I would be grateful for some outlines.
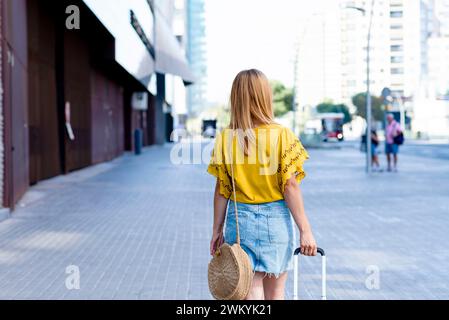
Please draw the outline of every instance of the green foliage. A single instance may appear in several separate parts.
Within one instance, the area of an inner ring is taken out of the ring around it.
[[[344,104],[334,104],[331,102],[323,102],[317,106],[317,112],[322,113],[342,113],[344,114],[344,118],[343,120],[344,124],[351,122],[352,118],[348,107]]]
[[[273,105],[275,117],[279,117],[283,115],[292,110],[293,96],[293,88],[286,88],[285,85],[278,81],[271,81],[270,83],[272,88],[273,94]]]
[[[366,119],[366,93],[359,93],[352,97],[352,102],[356,108],[357,110],[356,114]],[[382,121],[383,119],[384,114],[383,105],[383,101],[381,97],[373,96],[372,97],[372,114],[373,118],[377,121]]]

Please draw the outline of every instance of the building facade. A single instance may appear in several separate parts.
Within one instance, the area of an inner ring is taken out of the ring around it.
[[[196,83],[188,89],[188,100],[187,105],[189,114],[197,115],[206,107],[207,81],[206,37],[205,14],[205,0],[186,0],[186,10],[187,14],[186,25],[187,23],[186,32],[187,36],[185,40],[186,42],[186,52],[190,67],[196,79]]]
[[[424,28],[423,35],[423,51],[426,57],[422,68],[423,72],[421,78],[420,89],[417,94],[414,112],[413,130],[421,136],[428,137],[446,138],[449,137],[449,72],[449,62],[447,58],[449,55],[449,0],[423,0],[421,3],[423,9],[422,11],[424,16],[423,21]]]
[[[370,1],[355,0],[341,2],[342,8],[353,6],[365,8],[365,15],[353,10],[347,9],[340,10],[342,24],[341,28],[343,40],[341,49],[343,69],[342,76],[342,99],[345,103],[349,103],[352,96],[357,93],[365,91],[367,82],[366,71],[366,53],[368,22],[371,10],[373,10],[373,14],[370,57],[370,85],[374,95],[380,95],[383,88],[387,87],[391,89],[393,96],[400,97],[412,97],[419,84],[419,80],[421,72],[421,51],[422,47],[421,38],[421,20],[419,0],[408,1],[404,0],[378,0],[374,2],[374,8],[370,7]]]
[[[188,97],[187,92],[188,92],[182,82],[181,78],[177,76],[172,76],[169,82],[170,84],[170,92],[168,93],[172,106],[172,112],[174,123],[173,127],[177,130],[178,134],[173,137],[174,140],[178,140],[180,136],[185,135],[187,116],[188,116],[187,101]],[[186,0],[174,0],[173,25],[173,32],[181,48],[182,54],[187,57],[186,53],[187,35],[187,4]]]
[[[169,140],[171,123],[167,111],[165,76],[173,73],[184,79],[186,84],[193,82],[185,57],[179,56],[179,46],[166,19],[165,2],[141,0],[129,2],[118,0],[103,1],[87,0],[61,1],[41,0],[0,0],[2,8],[2,51],[8,54],[2,58],[4,135],[5,148],[3,177],[5,182],[3,197],[4,206],[13,208],[30,186],[43,180],[115,158],[127,151],[135,150],[135,135],[140,132],[143,145],[162,144]]]
[[[426,45],[427,56],[428,58],[425,73],[426,79],[433,88],[434,94],[438,97],[448,96],[449,92],[449,73],[442,70],[449,70],[448,65],[449,63],[447,58],[449,55],[449,0],[428,0],[423,2],[423,4],[426,8],[428,13],[426,17],[427,24]]]
[[[299,107],[314,106],[325,100],[352,105],[351,99],[355,94],[366,91],[367,83],[367,37],[370,13],[373,12],[370,52],[370,89],[373,95],[380,96],[384,88],[390,88],[394,102],[390,107],[390,111],[401,112],[403,122],[406,115],[414,119],[410,127],[416,132],[416,124],[423,112],[418,109],[423,108],[418,96],[423,94],[423,87],[442,93],[448,90],[447,72],[442,72],[447,62],[447,42],[449,7],[447,0],[376,0],[372,9],[370,0],[324,0],[326,9],[322,12],[314,14],[300,33],[297,75],[297,92]],[[365,12],[354,10],[354,7],[362,8]],[[437,114],[445,113],[440,109]]]
[[[327,99],[330,99],[338,101],[342,95],[340,83],[340,79],[342,70],[340,49],[341,43],[341,35],[338,28],[340,24],[339,18],[335,15],[335,11],[338,11],[338,3],[334,1],[326,2],[327,11],[312,14],[304,24],[299,32],[297,48],[296,85],[296,98],[298,105],[302,108],[306,106],[315,106]]]

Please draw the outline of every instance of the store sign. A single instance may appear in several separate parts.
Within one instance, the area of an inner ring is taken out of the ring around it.
[[[148,110],[148,93],[146,92],[134,92],[132,96],[132,102],[131,100],[132,109],[137,110],[143,111]]]

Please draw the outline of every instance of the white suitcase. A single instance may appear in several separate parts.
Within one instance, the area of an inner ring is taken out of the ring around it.
[[[321,297],[322,301],[327,299],[326,286],[326,257],[324,249],[318,248],[317,251],[320,256],[321,254],[322,264],[322,276],[321,280],[322,286]],[[300,252],[300,248],[297,248],[294,253],[294,292],[293,297],[294,301],[299,299],[298,292],[298,283],[299,279],[298,278],[299,260]]]

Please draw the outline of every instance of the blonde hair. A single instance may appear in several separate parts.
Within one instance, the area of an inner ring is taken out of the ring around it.
[[[245,155],[249,154],[250,145],[255,144],[255,135],[252,129],[254,129],[256,124],[261,125],[273,123],[274,119],[272,90],[269,82],[267,78],[261,71],[254,69],[240,71],[233,82],[230,99],[231,109],[230,129],[237,130],[237,138],[240,145],[244,151]]]

